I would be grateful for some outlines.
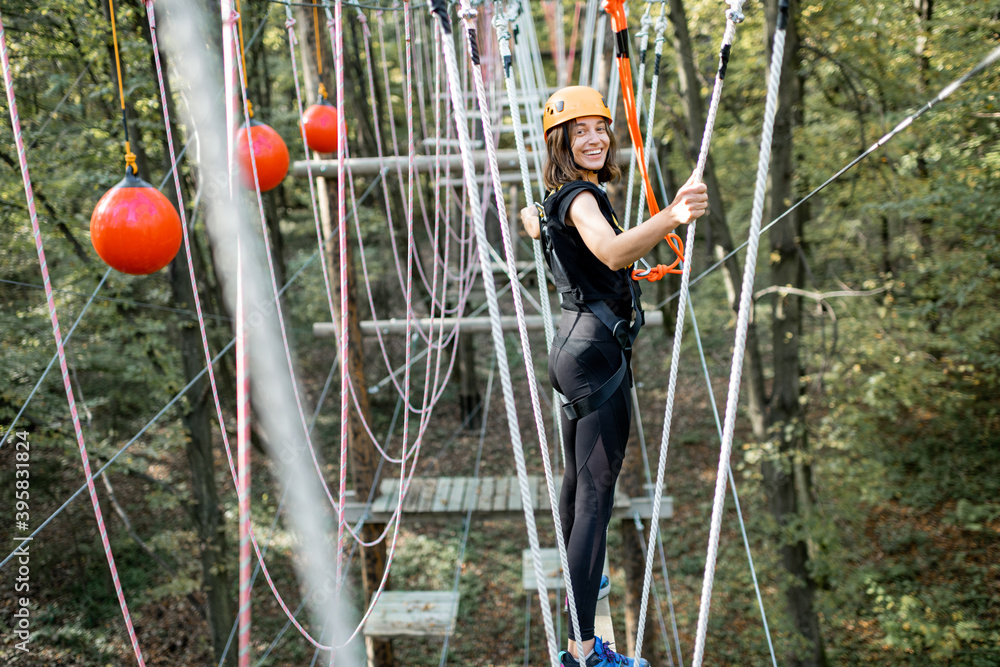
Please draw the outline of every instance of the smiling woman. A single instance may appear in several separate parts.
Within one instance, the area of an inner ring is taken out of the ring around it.
[[[544,180],[549,191],[541,219],[534,208],[522,209],[522,222],[532,238],[540,238],[561,299],[562,315],[549,357],[549,375],[554,388],[569,400],[562,407],[562,432],[566,463],[559,508],[580,637],[569,622],[569,648],[559,656],[563,666],[635,665],[633,659],[613,652],[595,633],[595,615],[607,545],[606,536],[617,479],[623,464],[631,417],[631,347],[643,322],[638,286],[631,277],[629,267],[677,227],[703,215],[707,207],[706,187],[691,180],[683,186],[672,204],[642,224],[625,232],[619,225],[607,194],[599,185],[619,178],[611,114],[601,93],[589,87],[575,86],[556,91],[544,106],[543,119],[547,150]],[[641,659],[639,667],[648,667],[648,662]]]

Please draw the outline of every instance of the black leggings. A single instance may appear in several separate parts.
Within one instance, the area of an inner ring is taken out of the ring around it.
[[[597,599],[606,551],[606,532],[611,516],[616,482],[621,469],[630,428],[631,410],[630,382],[626,379],[614,394],[594,412],[574,422],[562,416],[563,440],[566,464],[559,506],[571,580],[580,624],[581,641],[593,639]],[[563,311],[549,359],[549,375],[554,388],[571,401],[589,395],[614,374],[622,362],[622,349],[605,325],[594,314]],[[574,638],[571,626],[568,637]]]

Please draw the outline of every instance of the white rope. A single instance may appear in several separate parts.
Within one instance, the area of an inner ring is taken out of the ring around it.
[[[514,303],[533,413],[541,451],[546,482],[553,518],[560,563],[570,602],[571,621],[576,637],[581,637],[575,600],[570,575],[568,559],[559,511],[559,506],[548,449],[546,433],[538,396],[537,385],[525,320],[519,292],[515,287],[517,276],[510,233],[507,225],[501,225],[501,235],[514,298]],[[507,216],[501,186],[495,146],[488,142],[487,151],[499,217],[503,221]],[[546,328],[547,345],[550,346],[551,314],[547,294],[544,271],[541,266],[541,253],[540,242],[534,241],[536,269],[541,282],[543,317]],[[526,158],[520,130],[519,114],[514,112],[515,137],[518,148],[523,182],[528,183]],[[485,100],[479,70],[474,68],[479,104],[483,112],[484,133],[490,136],[489,118],[484,109]],[[502,56],[507,50],[507,39],[502,38],[506,31],[502,16],[495,23]],[[512,111],[516,109],[516,93],[511,76],[505,76]],[[467,8],[467,0],[463,0],[463,9],[471,40],[474,32]],[[544,579],[540,551],[535,564],[536,579]],[[549,611],[547,594],[544,603],[543,615]],[[529,206],[533,206],[529,187],[526,191]],[[577,643],[581,650],[583,643]]]
[[[704,654],[709,611],[726,490],[726,477],[732,445],[751,304],[764,202],[766,192],[773,128],[777,108],[788,16],[787,0],[783,0],[780,6],[777,26],[775,32],[765,111],[764,124],[761,139],[747,255],[745,261],[733,355],[714,498],[710,532],[697,629],[693,667],[700,667]]]
[[[653,509],[650,525],[650,533],[647,549],[643,588],[637,629],[635,662],[639,664],[650,589],[652,581],[652,566],[659,524],[659,515],[664,483],[665,469],[682,340],[696,227],[696,222],[692,221],[688,226],[685,244],[681,283],[681,295],[679,301],[672,347],[667,399],[664,414],[664,424],[657,473],[657,479],[653,497]],[[721,95],[728,58],[735,32],[735,26],[744,19],[739,9],[742,5],[742,0],[732,0],[736,5],[727,12],[727,23],[720,51],[720,65],[717,73],[699,157],[694,173],[695,180],[700,181],[706,161]]]
[[[773,667],[777,667],[776,657],[757,578],[751,550],[734,477],[730,464],[727,469],[730,486],[732,490],[742,537],[759,608],[761,612],[764,629],[772,661]],[[722,423],[716,402],[695,312],[693,305],[689,302],[693,329],[708,393],[710,398],[710,402],[719,437],[721,443],[723,435]]]
[[[462,95],[455,46],[452,40],[450,23],[444,3],[431,6],[431,12],[437,14],[442,28],[439,34],[448,77],[449,89],[460,146],[466,190],[476,234],[479,256],[492,327],[492,338],[500,375],[510,436],[520,488],[524,515],[536,570],[539,600],[542,608],[551,665],[558,665],[557,647],[541,562],[540,549],[528,485],[526,466],[506,350],[501,325],[500,314],[487,246],[488,242],[469,134],[465,105]]]
[[[661,13],[656,24],[656,35],[654,51],[654,69],[651,83],[650,100],[647,115],[646,139],[644,149],[644,157],[647,167],[653,150],[653,124],[656,106],[656,99],[663,47],[667,25],[667,19],[661,6]],[[646,194],[644,188],[639,188],[639,203],[637,208],[636,225],[640,224],[643,220],[643,214]],[[628,225],[628,217],[626,213],[625,224]]]

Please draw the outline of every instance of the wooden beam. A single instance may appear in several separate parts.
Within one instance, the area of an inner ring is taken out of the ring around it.
[[[383,167],[391,169],[408,169],[409,156],[387,156],[381,159],[374,157],[355,157],[347,160],[353,176],[370,175],[378,174]],[[432,172],[439,163],[443,170],[460,171],[464,168],[461,155],[454,154],[445,156],[417,155],[414,159],[414,166],[417,171]],[[311,159],[312,176],[336,179],[337,173],[337,159]],[[519,162],[516,149],[497,150],[498,165],[501,171],[519,171]],[[473,161],[477,171],[483,170],[488,160],[486,151],[473,151]],[[306,177],[308,173],[305,160],[294,162],[291,172],[296,177]],[[627,167],[632,154],[631,148],[623,148],[618,151],[618,163]]]
[[[489,316],[477,316],[475,317],[449,318],[415,318],[411,324],[425,333],[429,333],[443,324],[445,331],[460,325],[463,333],[488,333],[492,331]],[[405,334],[407,321],[393,318],[388,320],[372,321],[361,321],[360,328],[363,336],[372,336],[379,332],[385,335]],[[313,335],[322,338],[335,336],[337,327],[333,323],[321,322],[313,324]],[[542,315],[527,315],[524,320],[529,331],[538,331],[544,329],[544,320]],[[656,309],[645,313],[647,326],[662,326],[662,313]],[[504,331],[517,331],[517,321],[515,316],[501,316],[501,326]]]

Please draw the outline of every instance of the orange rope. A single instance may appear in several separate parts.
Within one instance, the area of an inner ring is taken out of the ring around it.
[[[126,166],[132,168],[133,175],[137,172],[136,165],[136,156],[131,152],[125,113],[125,107],[120,59],[116,28],[115,15],[113,4],[113,0],[108,0],[112,31],[115,60],[118,83],[121,110],[125,136]]]
[[[627,18],[625,13],[624,0],[606,0],[605,8],[611,18],[612,30],[616,33],[618,67],[628,130],[644,185],[647,203],[651,216],[660,212],[651,184],[644,154],[644,145],[638,123],[638,116],[628,52],[629,44]],[[645,279],[652,281],[660,280],[666,273],[680,274],[681,270],[676,268],[684,258],[683,243],[678,235],[671,233],[664,238],[676,255],[674,262],[668,266],[662,264],[647,270],[634,269],[632,273],[633,280]]]
[[[317,0],[312,0],[313,8],[313,16],[315,43],[315,47],[319,85],[318,89],[321,96],[324,100],[329,96],[322,81],[322,77],[323,69],[322,65],[321,46],[319,22],[318,9]]]
[[[660,211],[650,182],[644,154],[644,145],[638,123],[638,117],[631,72],[631,67],[628,51],[628,43],[627,20],[624,7],[624,0],[607,0],[606,9],[611,19],[612,29],[616,34],[618,45],[617,60],[628,129],[644,184],[648,206],[651,214],[655,215]]]
[[[245,54],[244,41],[240,3],[240,0],[235,0],[235,7],[238,17],[237,22],[240,47],[240,54],[242,66],[244,90],[248,88],[247,70]],[[248,116],[253,119],[253,110],[252,103],[248,99],[247,106]]]

